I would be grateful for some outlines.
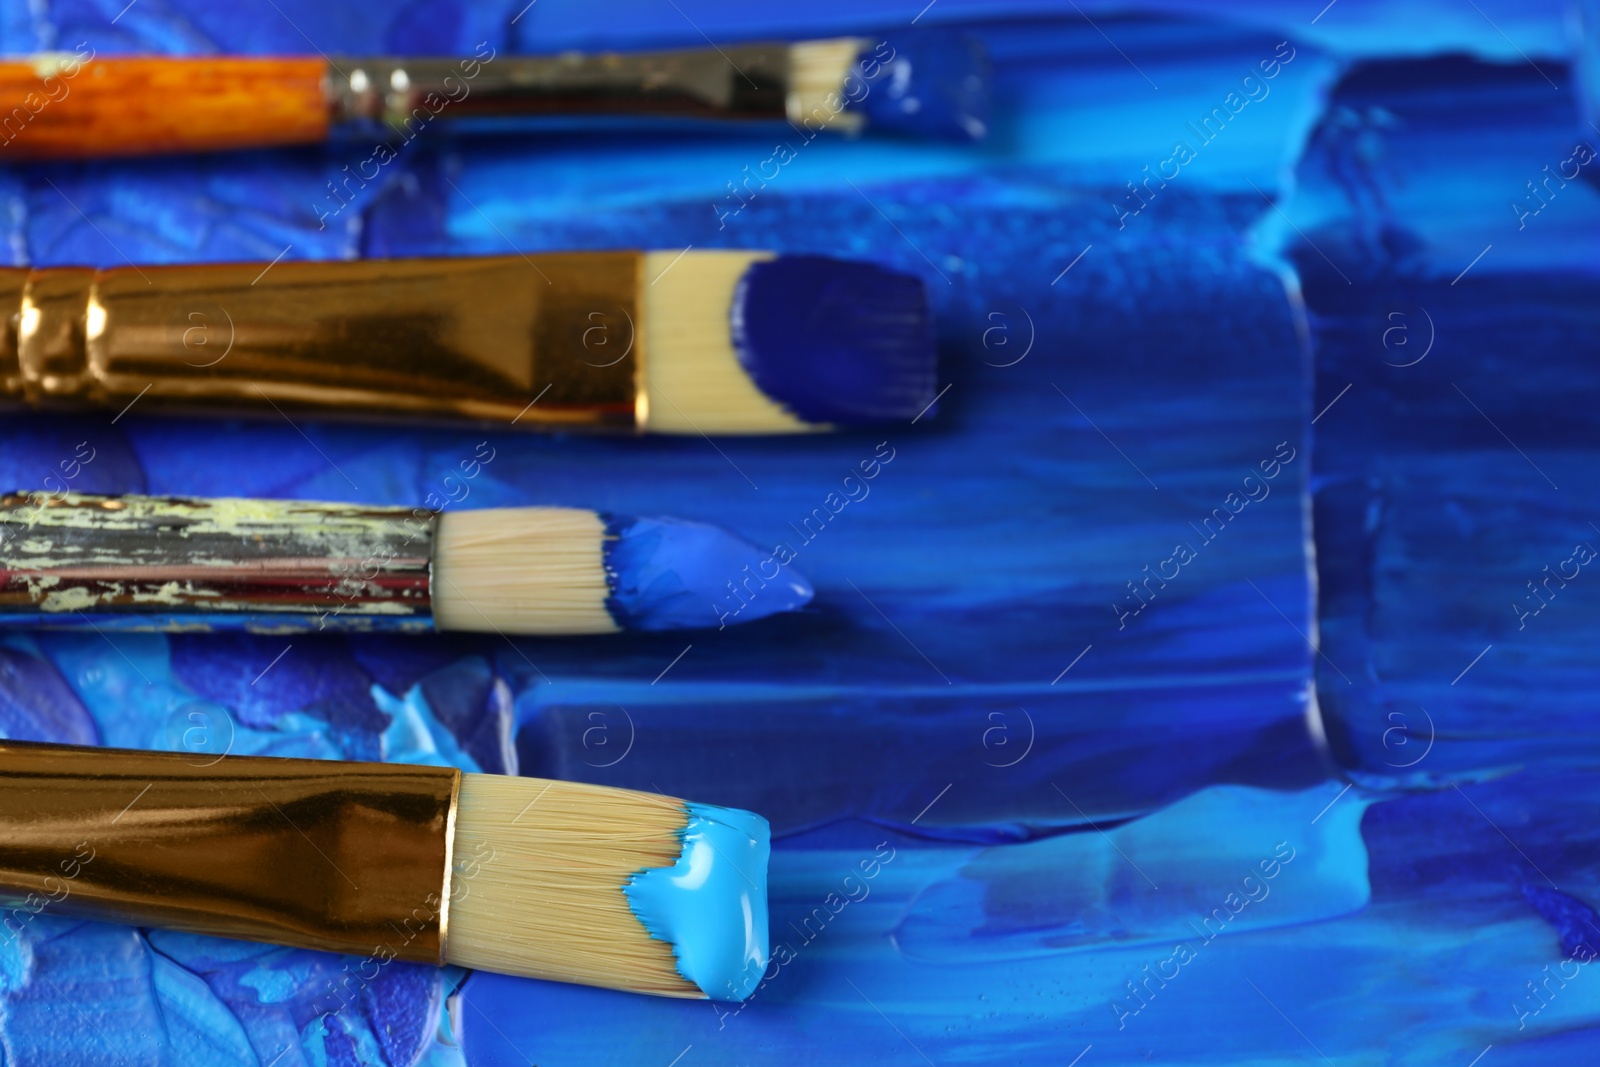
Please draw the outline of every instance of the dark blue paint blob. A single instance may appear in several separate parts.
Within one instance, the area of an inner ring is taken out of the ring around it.
[[[329,1067],[364,1067],[356,1044],[349,1034],[341,1020],[335,1015],[324,1016],[324,1049],[326,1053],[326,1061]]]
[[[1600,913],[1576,897],[1553,888],[1526,879],[1521,886],[1522,895],[1559,934],[1563,959],[1593,960],[1600,952]]]
[[[384,38],[387,55],[449,55],[450,47],[441,48],[441,28],[458,26],[462,21],[461,3],[457,0],[415,0],[397,10]]]
[[[97,493],[145,492],[146,481],[137,456],[120,427],[37,414],[6,414],[6,447],[0,451],[0,490],[43,493],[42,499],[68,492]]]
[[[361,254],[363,258],[385,258],[405,256],[449,254],[448,215],[445,205],[449,176],[447,168],[436,153],[417,153],[412,147],[423,142],[404,142],[399,136],[382,142],[390,145],[401,157],[389,165],[393,172],[371,204],[363,213]]]
[[[12,739],[81,744],[98,744],[98,731],[88,711],[50,663],[34,655],[0,646],[0,736]]]
[[[814,256],[786,256],[752,265],[738,286],[731,311],[732,337],[739,361],[764,393],[807,422],[850,424],[916,418],[936,397],[936,349],[927,298],[922,282],[915,277],[868,264]]]
[[[503,679],[498,677],[487,660],[480,656],[468,656],[424,675],[419,682],[429,705],[440,722],[452,732],[485,773],[515,774],[517,765],[512,737],[513,698],[509,688]]]
[[[977,39],[958,32],[931,30],[892,36],[863,51],[855,69],[856,74],[845,81],[842,94],[867,118],[870,131],[905,133],[921,137],[972,140],[986,137],[990,123],[990,66],[985,48]]]
[[[345,636],[354,660],[375,682],[394,694],[403,694],[427,675],[446,668],[466,657],[482,654],[484,644],[476,635],[433,633],[423,636],[406,636],[353,634]]]
[[[335,637],[249,635],[223,632],[200,634],[173,634],[170,640],[172,672],[198,695],[230,709],[246,727],[270,728],[284,712],[299,710],[325,720],[351,758],[377,758],[376,739],[389,723],[370,697],[371,679],[352,658],[345,642]]]
[[[627,630],[653,631],[705,627],[748,621],[802,607],[813,598],[811,583],[774,556],[716,526],[677,519],[610,516],[604,561],[612,591],[606,605],[619,626]]]
[[[408,1067],[419,1059],[435,1028],[440,986],[436,970],[417,964],[392,962],[362,989],[361,1000],[365,1014],[386,1060],[393,1067]]]

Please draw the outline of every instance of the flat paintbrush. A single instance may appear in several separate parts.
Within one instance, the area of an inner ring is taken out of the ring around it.
[[[346,135],[407,142],[432,124],[505,130],[507,117],[633,115],[732,120],[785,120],[807,136],[823,130],[854,132],[866,127],[939,137],[978,138],[987,131],[988,71],[981,46],[958,34],[924,30],[886,40],[855,38],[751,44],[657,52],[500,56],[486,43],[464,58],[186,57],[98,56],[86,42],[74,52],[47,53],[0,62],[0,162],[219,150],[317,142]]]
[[[627,790],[539,779],[463,773],[453,768],[258,757],[222,757],[0,741],[0,943],[25,935],[34,916],[60,914],[364,956],[324,990],[317,1007],[324,1014],[344,1008],[392,959],[459,966],[677,997],[741,1000],[759,983],[768,952],[766,880],[770,828],[757,814]]]
[[[277,419],[290,410],[341,416],[492,422],[526,428],[682,433],[792,433],[891,419],[914,419],[926,413],[936,396],[936,353],[926,293],[920,279],[866,263],[813,256],[737,251],[625,251],[415,259],[186,265],[107,269],[0,269],[0,314],[13,307],[15,327],[0,334],[0,402],[52,409],[71,406],[212,413],[255,411]]]
[[[264,632],[315,630],[426,632],[436,630],[556,635],[721,626],[729,617],[741,622],[805,605],[813,596],[809,582],[789,569],[757,574],[770,555],[715,526],[669,518],[633,518],[577,509],[538,507],[447,511],[291,501],[19,493],[0,496],[0,625],[143,630],[241,628]],[[717,607],[738,589],[743,608],[732,616]]]

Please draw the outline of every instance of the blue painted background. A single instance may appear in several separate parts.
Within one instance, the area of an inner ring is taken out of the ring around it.
[[[818,139],[733,215],[727,188],[773,154],[779,130],[557,133],[508,139],[429,133],[325,224],[328,182],[373,151],[365,142],[198,159],[16,167],[0,172],[7,254],[15,264],[99,264],[618,247],[760,247],[864,256],[921,276],[937,310],[945,394],[937,417],[866,433],[771,441],[603,440],[284,423],[12,416],[0,434],[0,482],[31,489],[72,470],[75,489],[417,502],[488,438],[496,450],[465,506],[553,503],[716,521],[760,543],[790,540],[819,594],[805,613],[721,632],[514,643],[486,637],[10,636],[0,646],[0,729],[8,736],[165,748],[438,762],[647,788],[758,810],[773,822],[773,969],[742,1009],[391,964],[335,1016],[312,1008],[351,961],[326,955],[40,917],[0,952],[0,1060],[7,1064],[692,1064],[1553,1063],[1593,1049],[1600,1005],[1593,775],[1596,576],[1530,590],[1595,530],[1596,162],[1536,200],[1524,185],[1596,141],[1593,3],[1007,3],[747,5],[708,0],[376,5],[301,1],[0,3],[4,50],[397,53],[697,44],[716,38],[964,26],[989,44],[999,95],[993,136],[982,146]],[[891,456],[870,488],[802,546],[792,528],[874,454]],[[1195,128],[1218,107],[1231,116],[1209,142]],[[1150,183],[1182,139],[1193,156]],[[1244,79],[1285,55],[1271,81]]]

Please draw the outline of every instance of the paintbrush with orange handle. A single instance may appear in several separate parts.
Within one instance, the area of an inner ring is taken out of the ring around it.
[[[625,115],[787,121],[806,139],[823,129],[853,134],[868,126],[934,137],[978,138],[985,134],[988,77],[983,50],[968,38],[931,30],[897,42],[852,38],[635,53],[567,53],[545,57],[500,56],[486,43],[464,58],[187,57],[97,56],[92,48],[0,60],[0,162],[211,151],[320,142],[350,132],[411,139],[436,119],[449,123],[521,116]]]

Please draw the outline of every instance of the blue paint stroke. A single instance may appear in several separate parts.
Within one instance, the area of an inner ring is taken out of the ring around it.
[[[1559,935],[1563,959],[1582,959],[1586,962],[1591,961],[1600,953],[1600,913],[1577,897],[1528,879],[1522,886],[1522,894],[1540,915],[1554,927]]]
[[[980,140],[988,134],[991,109],[991,69],[982,41],[957,31],[924,29],[894,34],[864,50],[854,69],[856,81],[847,76],[840,94],[866,117],[871,132],[887,131],[922,136]]]
[[[1284,210],[1306,236],[1286,230],[1284,244],[1301,277],[1319,354],[1313,408],[1328,411],[1316,424],[1314,503],[1323,659],[1318,661],[1319,705],[1332,752],[1349,771],[1375,786],[1433,787],[1526,768],[1591,765],[1596,758],[1592,694],[1600,679],[1593,651],[1600,639],[1600,581],[1594,571],[1597,484],[1594,397],[1600,381],[1592,343],[1599,325],[1593,247],[1600,220],[1600,158],[1580,165],[1579,146],[1600,147],[1576,96],[1580,78],[1566,63],[1448,57],[1357,64],[1335,88],[1296,171],[1297,184]],[[1469,173],[1446,161],[1468,151],[1480,161]]]
[[[727,617],[746,622],[802,607],[810,601],[814,591],[805,578],[789,568],[770,576],[758,573],[763,562],[773,562],[755,546],[713,525],[672,518],[641,518],[614,516],[608,518],[604,563],[612,591],[606,605],[621,628],[643,632],[711,627]],[[746,589],[748,613],[719,610],[734,588]]]

